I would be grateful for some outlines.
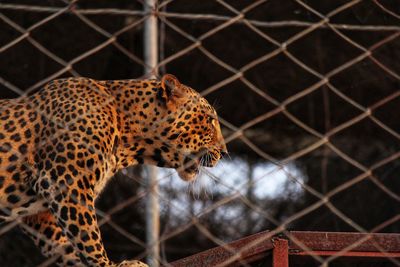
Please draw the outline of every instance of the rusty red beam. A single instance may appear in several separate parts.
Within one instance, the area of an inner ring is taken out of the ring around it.
[[[273,249],[273,245],[268,232],[263,232],[232,242],[226,245],[207,250],[169,264],[172,266],[177,267],[207,267],[228,264],[224,266],[240,266],[240,261],[253,262],[264,257],[266,253]],[[251,243],[258,243],[246,249],[243,249]]]
[[[320,256],[332,256],[337,255],[341,257],[362,257],[383,258],[400,258],[400,252],[368,252],[360,251],[356,252],[352,251],[345,252],[337,251],[302,251],[298,252],[290,252],[290,255],[305,256],[313,256],[311,255]]]
[[[274,238],[272,239],[273,243],[273,253],[272,251],[273,262],[272,266],[275,267],[288,267],[289,265],[289,242],[287,239],[279,238]]]
[[[292,231],[286,236],[293,241],[299,240],[301,245],[291,242],[290,249],[294,253],[296,250],[303,251],[305,246],[312,251],[342,251],[348,249],[349,246],[352,246],[350,251],[357,252],[381,252],[381,250],[385,252],[391,252],[400,253],[400,234],[392,234],[376,233],[372,234],[366,233],[332,232],[319,232],[297,231]]]
[[[400,255],[400,234],[372,233],[325,232],[292,231],[286,233],[285,238],[281,237],[271,237],[270,232],[263,232],[235,241],[224,246],[211,249],[177,261],[169,265],[176,267],[181,267],[185,266],[192,267],[219,266],[239,266],[244,262],[250,263],[263,258],[273,253],[274,245],[274,241],[284,239],[288,240],[288,255],[307,256],[313,255],[326,256],[335,255],[349,257],[371,257],[398,258]],[[281,246],[280,250],[274,251],[276,255],[285,250]],[[279,256],[275,256],[276,261]]]

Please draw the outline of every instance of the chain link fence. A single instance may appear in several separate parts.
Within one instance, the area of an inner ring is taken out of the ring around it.
[[[33,93],[52,80],[63,77],[84,76],[102,80],[145,78],[155,74],[172,73],[184,83],[196,89],[217,108],[230,155],[215,168],[202,170],[197,181],[188,185],[178,180],[173,171],[161,170],[158,176],[161,229],[159,244],[161,250],[160,263],[163,267],[178,259],[265,230],[270,230],[267,238],[283,233],[300,248],[307,250],[307,246],[290,234],[289,230],[347,231],[360,233],[399,232],[400,183],[397,174],[400,169],[400,122],[398,118],[398,107],[400,103],[400,6],[390,1],[308,1],[304,0],[284,1],[231,1],[223,0],[191,2],[182,0],[159,1],[156,9],[144,12],[145,1],[33,1],[0,1],[0,76],[1,98],[9,98]],[[144,243],[145,223],[144,200],[148,194],[141,168],[132,168],[118,174],[118,179],[112,180],[97,204],[98,219],[108,255],[115,261],[132,258],[144,259],[151,249]],[[21,221],[0,226],[0,261],[2,266],[51,266],[57,259],[43,259],[16,227]],[[143,23],[151,16],[157,17],[159,28],[159,62],[155,69],[146,65],[143,55]],[[313,265],[334,264],[341,254],[327,257],[313,256]],[[400,265],[398,258],[387,257],[387,266]],[[229,259],[219,266],[229,266],[233,259]],[[153,69],[143,76],[143,69]],[[377,243],[377,251],[385,252]]]

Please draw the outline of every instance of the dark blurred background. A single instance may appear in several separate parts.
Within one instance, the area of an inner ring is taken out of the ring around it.
[[[399,232],[400,190],[400,121],[399,117],[400,95],[400,4],[395,1],[320,1],[314,0],[292,1],[288,0],[258,1],[233,0],[227,1],[175,1],[160,1],[160,59],[159,74],[172,73],[184,83],[202,92],[210,102],[214,103],[221,118],[224,134],[227,138],[231,158],[224,161],[216,172],[219,181],[197,185],[183,185],[165,172],[161,189],[162,257],[167,262],[219,245],[216,241],[226,242],[264,230],[272,230],[289,219],[288,227],[295,230]],[[52,78],[85,76],[97,79],[127,79],[143,77],[143,4],[140,0],[90,1],[80,0],[68,8],[68,1],[54,0],[0,1],[0,98],[18,97],[18,89],[32,94]],[[101,229],[109,256],[115,261],[144,255],[144,249],[135,239],[144,240],[145,194],[141,169],[137,168],[117,175],[100,198],[97,207],[106,215]],[[0,266],[37,266],[45,260],[27,237],[16,228],[0,231]],[[336,210],[324,204],[292,221],[291,216],[316,203],[326,194]],[[241,196],[225,202],[238,190]],[[242,12],[245,19],[230,20]],[[320,22],[329,15],[329,25]],[[212,238],[204,233],[203,227],[207,229]],[[242,129],[242,134],[237,134],[238,127]],[[237,72],[243,75],[232,78]],[[193,223],[194,216],[199,222]]]

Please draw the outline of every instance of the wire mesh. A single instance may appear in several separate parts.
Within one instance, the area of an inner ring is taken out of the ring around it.
[[[0,83],[3,98],[32,94],[55,78],[88,76],[97,79],[146,78],[141,71],[149,67],[144,63],[141,44],[144,21],[151,15],[156,15],[160,24],[160,60],[156,69],[176,75],[211,101],[216,101],[225,138],[232,158],[223,160],[217,170],[204,170],[198,181],[188,187],[177,182],[173,174],[165,171],[159,175],[162,230],[159,242],[162,252],[161,265],[216,245],[223,246],[230,241],[266,229],[270,230],[269,238],[286,232],[291,241],[306,251],[306,246],[287,232],[291,228],[306,230],[353,231],[364,233],[399,231],[399,183],[395,173],[399,169],[400,139],[397,107],[400,100],[399,63],[400,9],[387,1],[335,1],[331,3],[318,3],[314,1],[205,1],[194,5],[183,1],[160,1],[156,10],[143,12],[144,1],[97,2],[61,1],[0,2],[0,25],[2,33],[0,40]],[[144,242],[142,203],[148,193],[143,185],[140,170],[117,174],[123,177],[110,185],[97,205],[97,213],[108,253],[117,261],[128,258],[144,258],[149,250]],[[22,222],[18,221],[0,227],[1,251],[10,245],[6,235]],[[26,265],[49,266],[57,260],[32,257],[30,253]],[[335,262],[339,254],[326,257],[313,255],[316,264],[325,266]],[[231,257],[219,266],[228,266],[237,258]],[[387,257],[390,264],[400,265],[399,259]],[[57,121],[65,130],[69,125]],[[256,245],[260,239],[242,249]],[[385,252],[377,243],[377,250]]]

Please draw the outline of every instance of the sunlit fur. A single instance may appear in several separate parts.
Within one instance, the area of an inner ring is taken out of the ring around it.
[[[31,95],[24,95],[16,99],[0,100],[0,220],[22,220],[26,229],[34,229],[34,233],[27,231],[44,255],[57,258],[59,266],[129,266],[142,267],[147,265],[137,261],[124,262],[117,265],[108,258],[104,248],[96,218],[95,201],[111,178],[118,171],[131,165],[149,164],[176,169],[180,177],[186,181],[193,181],[202,166],[214,167],[226,151],[216,112],[196,91],[182,84],[173,75],[166,75],[160,80],[122,80],[102,81],[86,78],[68,78],[51,81],[39,91]]]
[[[152,101],[148,101],[145,114],[134,111],[141,108],[143,104],[137,107],[135,101],[137,94],[133,95],[120,101],[121,110],[125,115],[121,122],[122,135],[118,153],[118,162],[119,168],[143,163],[176,169],[180,177],[187,182],[195,179],[201,165],[210,167],[214,166],[226,152],[226,148],[216,112],[212,106],[197,92],[191,88],[182,84],[172,75],[167,75],[159,82],[155,81],[148,87],[141,90],[143,95],[153,96]],[[132,81],[130,85],[125,83],[124,87],[141,87]],[[122,93],[110,86],[112,92],[117,95]]]

